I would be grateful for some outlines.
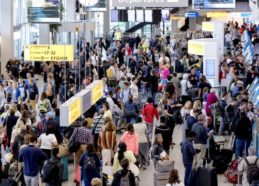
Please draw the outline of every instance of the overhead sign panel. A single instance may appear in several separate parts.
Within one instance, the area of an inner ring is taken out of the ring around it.
[[[74,59],[74,46],[72,45],[26,45],[24,51],[24,57],[25,61],[73,61]]]
[[[236,0],[193,0],[193,8],[196,9],[234,9],[236,6]]]
[[[60,0],[32,0],[28,2],[28,22],[31,23],[53,23],[60,22]]]
[[[205,45],[204,43],[190,40],[189,42],[188,40],[188,52],[189,54],[198,55],[204,55],[205,53]]]
[[[188,0],[112,0],[112,6],[115,7],[131,7],[136,8],[134,7],[139,7],[143,8],[144,7],[153,7],[160,8],[158,7],[164,8],[181,7],[188,7]]]

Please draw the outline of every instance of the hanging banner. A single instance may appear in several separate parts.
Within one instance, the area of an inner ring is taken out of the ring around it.
[[[27,4],[28,6],[28,15],[27,15],[29,24],[30,23],[55,23],[60,22],[60,0],[28,0]]]
[[[27,61],[73,61],[74,59],[74,46],[72,45],[26,45],[24,51],[24,60]]]
[[[204,55],[205,53],[205,44],[201,42],[196,42],[195,40],[195,42],[190,40],[189,42],[188,40],[188,52],[189,54],[200,55]]]
[[[165,8],[182,7],[188,7],[188,0],[112,0],[112,6],[115,7],[126,7],[137,8],[137,7],[141,8],[145,7],[152,8],[150,7],[161,8]]]

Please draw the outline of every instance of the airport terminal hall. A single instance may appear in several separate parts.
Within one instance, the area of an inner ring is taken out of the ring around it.
[[[259,0],[0,0],[0,186],[259,186]]]

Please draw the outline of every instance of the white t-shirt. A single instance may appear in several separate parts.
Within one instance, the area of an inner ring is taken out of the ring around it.
[[[46,133],[44,133],[40,135],[39,140],[41,140],[41,144],[40,148],[43,149],[51,150],[52,148],[52,144],[55,144],[53,143],[57,144],[57,140],[54,134],[50,134],[46,135]]]
[[[192,87],[192,86],[190,82],[184,79],[185,80],[181,80],[180,84],[181,82],[181,91],[182,95],[186,95],[184,96],[188,95],[186,91],[187,89],[187,85],[189,89],[190,88]]]
[[[133,97],[134,101],[136,98],[137,100],[139,96],[138,92],[138,89],[137,84],[136,86],[133,82],[130,87],[131,93]]]

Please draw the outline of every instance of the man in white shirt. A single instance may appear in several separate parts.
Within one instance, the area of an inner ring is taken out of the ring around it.
[[[138,103],[139,97],[138,87],[137,84],[138,80],[137,77],[133,77],[132,80],[132,82],[130,86],[130,90],[133,97],[133,101],[136,103]]]
[[[250,185],[248,182],[247,177],[248,165],[247,163],[251,164],[255,164],[256,160],[257,161],[257,165],[259,168],[259,160],[256,155],[256,151],[254,147],[250,146],[252,147],[249,147],[248,151],[248,155],[247,157],[242,159],[239,163],[238,166],[238,171],[243,173],[242,180],[242,184],[240,184],[245,186]],[[256,181],[258,181],[257,179]]]
[[[228,31],[225,35],[225,40],[227,47],[231,47],[232,37],[231,33]]]

